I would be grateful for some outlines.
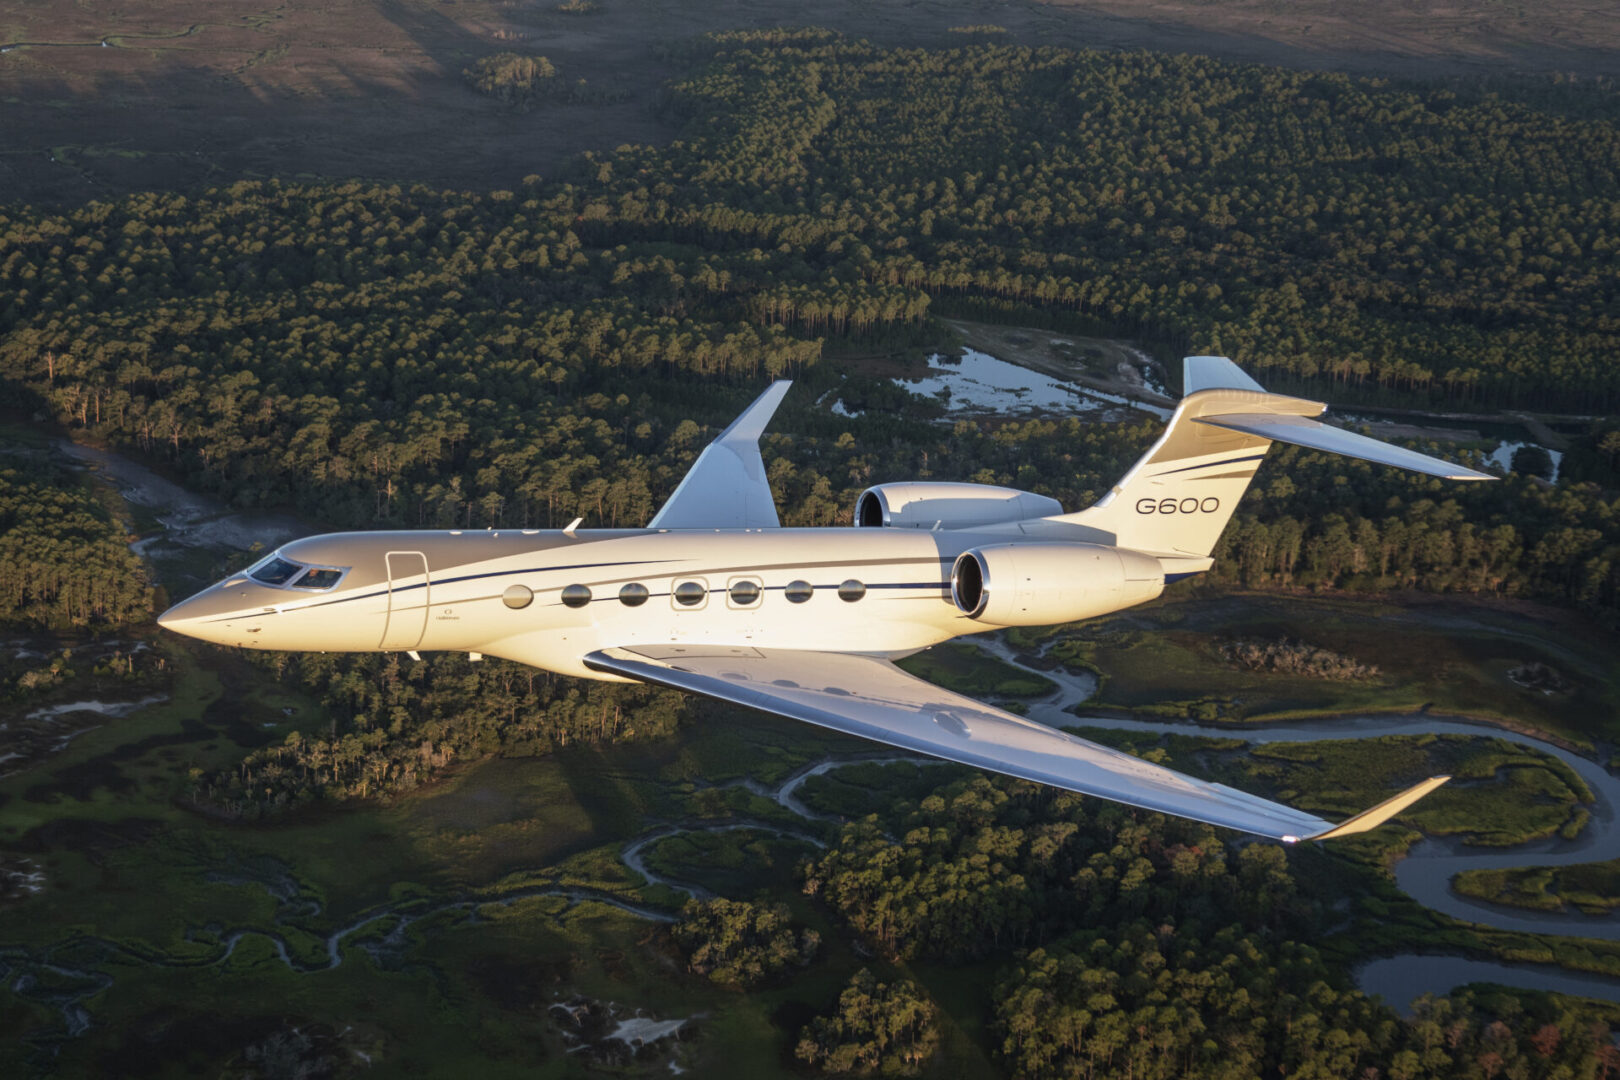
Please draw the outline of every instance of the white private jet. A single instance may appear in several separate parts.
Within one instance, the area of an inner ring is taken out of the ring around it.
[[[1341,836],[1374,828],[1446,781],[1432,778],[1340,824],[1218,784],[1200,781],[942,689],[901,671],[891,661],[967,633],[1072,622],[1121,610],[1159,596],[1166,582],[1208,570],[1211,551],[1272,441],[1291,443],[1453,479],[1493,480],[1486,474],[1320,423],[1323,404],[1266,392],[1225,357],[1187,358],[1185,394],[1161,438],[1103,499],[1073,514],[1045,495],[967,483],[895,483],[869,488],[858,497],[852,529],[780,528],[757,441],[790,384],[777,381],[708,447],[645,529],[437,531],[355,532],[302,538],[165,612],[159,625],[212,643],[268,650],[387,651],[452,650],[494,656],[585,678],[653,683],[771,712],[912,751],[1120,802],[1290,842]]]

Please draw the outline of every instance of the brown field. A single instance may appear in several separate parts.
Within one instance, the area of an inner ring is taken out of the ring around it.
[[[1517,72],[1549,72],[1612,77],[1620,73],[1620,22],[1613,4],[1602,0],[1338,0],[1044,0],[1054,8],[1093,20],[1100,44],[1206,53],[1236,60],[1407,77],[1448,77]]]
[[[815,22],[887,44],[937,45],[964,41],[951,27],[996,24],[1015,42],[1196,51],[1243,60],[1414,76],[1536,71],[1612,74],[1619,68],[1620,22],[1596,3],[1550,0],[1531,9],[1485,0],[1464,0],[1444,6],[1419,0],[1194,2],[917,0],[905,3],[829,0],[813,7],[777,0],[596,0],[593,11],[562,12],[556,0],[530,2],[391,0],[342,4],[305,0],[225,7],[201,0],[136,0],[115,6],[55,0],[0,0],[0,202],[75,203],[146,189],[193,190],[246,177],[362,177],[480,188],[515,187],[529,174],[552,175],[577,152],[668,139],[673,128],[658,112],[661,88],[684,64],[682,44],[709,30]],[[547,55],[570,85],[580,78],[613,101],[515,110],[466,88],[459,72],[480,56],[509,49]]]

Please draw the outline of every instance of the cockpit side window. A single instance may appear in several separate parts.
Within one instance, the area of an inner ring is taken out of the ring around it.
[[[343,569],[317,567],[310,569],[301,577],[292,583],[292,587],[301,589],[322,590],[332,588],[340,581],[344,573]]]
[[[267,585],[280,586],[285,584],[296,574],[305,568],[300,565],[279,557],[272,557],[253,570],[250,575],[254,580]]]

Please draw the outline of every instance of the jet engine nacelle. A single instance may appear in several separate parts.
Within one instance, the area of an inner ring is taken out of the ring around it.
[[[1051,498],[1019,490],[990,485],[944,482],[885,483],[868,489],[858,497],[854,518],[856,527],[879,527],[933,529],[937,527],[949,529],[966,528],[1060,515],[1064,510],[1059,502]]]
[[[1132,550],[1080,543],[1020,543],[982,547],[962,553],[954,564],[951,586],[952,598],[958,608],[979,622],[999,626],[1040,626],[1069,622],[1117,611],[1155,598],[1163,591],[1164,571],[1157,558]]]

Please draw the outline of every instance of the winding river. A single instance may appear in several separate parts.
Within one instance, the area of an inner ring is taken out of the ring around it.
[[[1247,728],[1072,713],[1067,711],[1096,693],[1096,679],[1088,673],[1073,674],[1060,667],[1044,670],[1031,666],[1002,639],[988,638],[974,642],[1000,661],[1056,684],[1055,692],[1028,703],[1028,717],[1055,726],[1207,736],[1257,744],[1429,734],[1503,738],[1560,760],[1580,776],[1594,795],[1588,824],[1574,840],[1549,838],[1484,853],[1453,840],[1427,838],[1415,844],[1393,868],[1396,885],[1420,904],[1456,919],[1507,930],[1620,941],[1620,918],[1561,911],[1545,912],[1518,909],[1470,898],[1451,890],[1453,875],[1470,870],[1538,866],[1561,866],[1620,858],[1620,831],[1615,828],[1615,808],[1620,805],[1620,780],[1599,764],[1547,742],[1481,722],[1426,715],[1380,715],[1313,720],[1307,727],[1281,724]],[[1357,970],[1358,982],[1367,993],[1377,993],[1401,1008],[1425,993],[1442,994],[1468,982],[1485,981],[1538,990],[1550,990],[1620,1002],[1620,980],[1575,973],[1551,965],[1512,964],[1450,956],[1411,954],[1374,960]]]

